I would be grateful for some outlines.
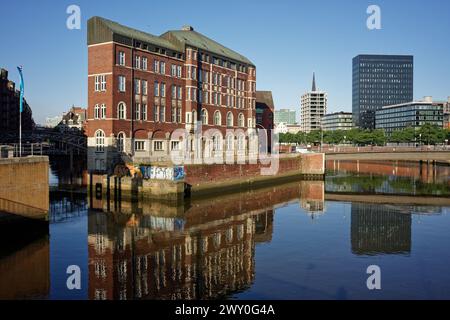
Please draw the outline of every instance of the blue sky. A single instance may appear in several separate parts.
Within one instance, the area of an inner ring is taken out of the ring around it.
[[[26,84],[26,97],[32,108],[36,121],[41,124],[47,116],[59,115],[73,104],[87,106],[87,65],[86,20],[96,14],[132,27],[158,35],[170,29],[179,29],[182,25],[190,24],[198,31],[246,56],[257,65],[257,90],[272,90],[277,108],[294,108],[299,111],[301,94],[310,88],[313,70],[316,74],[318,87],[329,94],[329,111],[351,111],[351,61],[354,56],[361,53],[396,54],[412,54],[415,58],[415,99],[429,94],[437,99],[446,99],[450,94],[450,37],[450,2],[446,0],[371,0],[325,0],[269,1],[265,0],[189,1],[142,1],[134,0],[122,1],[108,0],[82,1],[28,0],[2,1],[0,27],[2,34],[0,48],[0,66],[10,70],[10,80],[18,81],[16,65],[23,65]],[[67,30],[66,25],[66,8],[72,4],[80,5],[82,20],[82,30]],[[366,26],[367,15],[366,10],[370,4],[380,5],[382,15],[382,29],[370,31]]]

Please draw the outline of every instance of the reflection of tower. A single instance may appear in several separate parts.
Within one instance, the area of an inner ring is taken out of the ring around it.
[[[300,204],[301,208],[305,210],[307,214],[313,217],[317,215],[325,213],[324,207],[325,197],[325,190],[324,181],[301,181],[300,184]]]
[[[359,255],[394,254],[408,254],[411,250],[411,215],[408,213],[404,213],[393,207],[385,205],[373,204],[352,203],[351,216],[351,235],[352,253]]]
[[[273,226],[274,210],[267,210],[267,211],[256,216],[255,217],[255,239],[256,243],[271,242],[272,238],[273,230]]]

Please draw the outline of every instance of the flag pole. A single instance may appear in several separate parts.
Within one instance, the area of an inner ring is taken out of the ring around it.
[[[23,106],[24,86],[23,75],[22,70],[22,66],[17,67],[20,77],[20,99],[19,104],[20,108],[19,117],[19,157],[22,157],[22,118]]]

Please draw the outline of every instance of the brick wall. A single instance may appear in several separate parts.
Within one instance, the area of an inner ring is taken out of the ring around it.
[[[0,210],[11,213],[15,213],[21,215],[26,215],[27,217],[41,219],[46,217],[49,209],[49,165],[47,157],[29,157],[24,158],[0,159],[0,199],[6,200],[1,203],[8,202]],[[31,210],[20,210],[20,212],[9,212],[11,208],[17,208],[19,207],[29,207]]]
[[[279,169],[275,176],[261,176],[261,169],[269,166],[260,164],[239,164],[229,165],[225,164],[205,165],[189,165],[185,166],[186,176],[186,183],[190,185],[194,188],[206,188],[214,186],[227,185],[237,183],[245,183],[249,181],[268,180],[275,178],[280,178],[285,176],[306,175],[324,175],[324,154],[309,154],[307,155],[281,157],[279,160]]]

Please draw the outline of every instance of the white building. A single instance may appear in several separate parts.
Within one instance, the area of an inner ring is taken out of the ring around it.
[[[287,123],[282,122],[275,125],[275,133],[278,134],[284,134],[288,133],[288,128],[286,124]]]
[[[316,85],[315,78],[315,74],[313,74],[312,90],[302,95],[301,100],[301,115],[300,122],[302,131],[308,133],[312,131],[321,129],[321,121],[322,117],[326,114],[327,110],[327,93],[323,91],[317,90]]]

